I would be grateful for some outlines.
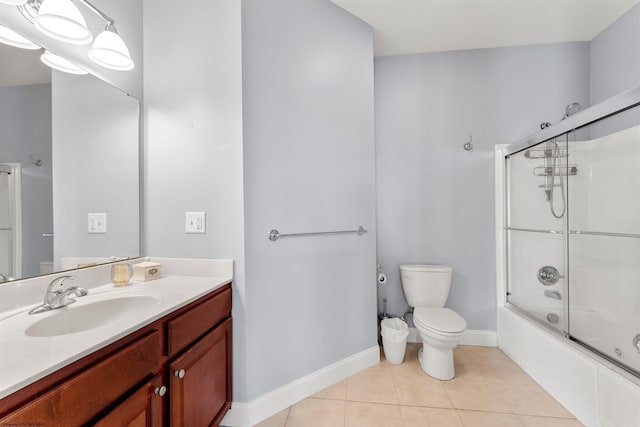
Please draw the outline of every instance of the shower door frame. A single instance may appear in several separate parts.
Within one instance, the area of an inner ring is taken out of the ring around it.
[[[21,163],[0,163],[0,171],[9,173],[9,196],[11,203],[9,214],[10,216],[10,223],[12,224],[10,238],[11,241],[10,262],[12,270],[9,274],[16,278],[22,277],[22,218],[21,179]]]

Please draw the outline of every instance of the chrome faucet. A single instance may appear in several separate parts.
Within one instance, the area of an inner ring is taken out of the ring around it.
[[[55,309],[66,306],[75,302],[75,299],[68,297],[72,294],[79,298],[88,294],[87,289],[75,286],[64,289],[64,282],[69,279],[73,280],[76,276],[60,276],[51,281],[48,287],[42,304],[29,311],[29,314],[35,314]]]

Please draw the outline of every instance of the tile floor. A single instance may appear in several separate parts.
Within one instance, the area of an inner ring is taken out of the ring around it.
[[[440,381],[432,378],[423,372],[417,359],[419,344],[408,344],[404,364],[392,365],[386,361],[382,352],[381,363],[346,379],[290,407],[260,423],[255,427],[489,427],[572,427],[583,426],[567,410],[556,401],[499,349],[492,347],[458,346],[454,351],[456,377],[450,381]]]

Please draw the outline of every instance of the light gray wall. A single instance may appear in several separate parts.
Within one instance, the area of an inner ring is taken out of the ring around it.
[[[51,84],[46,84],[0,88],[0,162],[13,162],[20,163],[22,167],[22,223],[23,227],[22,240],[23,257],[22,264],[22,277],[39,275],[39,262],[53,260],[53,244],[50,238],[43,240],[42,234],[53,232],[52,196],[51,117]],[[44,163],[39,167],[33,164],[30,155]]]
[[[146,0],[144,4],[144,27],[145,163],[146,253],[155,256],[207,258],[233,258],[235,262],[233,291],[234,345],[233,366],[233,401],[246,402],[245,349],[244,218],[243,195],[241,25],[240,0]],[[185,234],[185,211],[206,211],[206,235]]]
[[[400,286],[399,265],[403,263],[444,263],[454,268],[452,287],[447,305],[465,317],[469,329],[495,330],[495,267],[493,146],[510,143],[536,132],[541,122],[557,122],[562,118],[566,104],[577,101],[587,105],[589,98],[589,48],[587,43],[562,44],[464,51],[377,58],[375,62],[376,84],[376,160],[378,227],[378,259],[388,277],[388,283],[380,288],[378,303],[382,312],[382,298],[388,298],[388,313],[402,315],[408,307]],[[468,152],[461,147],[473,134],[474,151]]]
[[[139,112],[138,101],[110,85],[90,75],[78,76],[54,71],[52,75],[52,107],[53,194],[54,240],[54,268],[59,270],[61,257],[73,257],[136,256],[140,255],[139,240]],[[107,213],[107,234],[88,234],[87,213]]]
[[[592,40],[590,44],[591,91],[591,105],[596,104],[622,92],[640,85],[640,4],[632,9],[608,27]]]
[[[249,401],[285,384],[377,344],[375,302],[375,199],[373,81],[373,41],[371,28],[326,0],[244,0],[242,4],[245,209],[245,224],[247,316],[247,376]],[[267,239],[268,231],[276,227],[281,233],[351,229],[360,224],[370,231],[364,235],[284,238],[274,243]]]

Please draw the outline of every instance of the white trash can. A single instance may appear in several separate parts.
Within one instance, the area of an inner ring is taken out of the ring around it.
[[[392,364],[400,364],[403,362],[406,349],[407,340],[409,332],[407,323],[399,318],[386,318],[381,321],[381,333],[383,344],[384,354],[387,361]]]

